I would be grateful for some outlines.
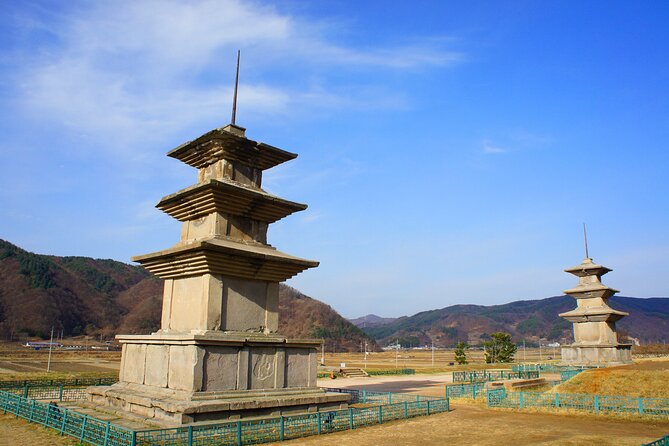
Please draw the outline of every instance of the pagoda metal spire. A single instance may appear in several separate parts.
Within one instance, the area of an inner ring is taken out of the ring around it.
[[[584,242],[585,248],[585,258],[588,259],[589,259],[588,244],[587,238],[586,225],[587,224],[583,223]]]
[[[240,50],[238,50],[237,59],[236,71],[235,84],[233,100],[232,112],[231,123],[232,125],[236,125],[236,110],[237,106],[238,86],[239,79],[240,57]]]

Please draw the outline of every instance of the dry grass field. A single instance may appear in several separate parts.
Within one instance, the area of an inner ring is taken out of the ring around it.
[[[650,397],[669,398],[669,360],[665,359],[650,359],[641,361],[635,364],[623,366],[591,370],[581,373],[570,380],[556,387],[551,391],[561,393],[583,393],[607,395],[623,395],[639,397]]]
[[[289,441],[283,444],[323,446],[332,445],[432,445],[455,444],[494,445],[581,445],[590,444],[613,445],[638,445],[669,434],[669,420],[663,421],[633,418],[624,419],[604,416],[513,411],[488,409],[482,402],[473,403],[466,400],[452,400],[452,412],[388,423],[356,430]],[[483,363],[482,352],[474,351],[471,356],[472,363],[465,366],[449,365],[454,360],[452,351],[435,350],[433,364],[431,350],[410,350],[367,354],[367,369],[414,368],[419,375],[354,378],[321,379],[318,384],[323,387],[339,387],[440,396],[444,394],[444,384],[451,381],[451,372],[455,370],[510,367],[507,365],[487,365]],[[51,369],[56,371],[45,374],[48,352],[14,348],[0,350],[0,379],[20,379],[59,378],[89,376],[114,376],[118,371],[120,356],[118,352],[53,352]],[[565,384],[561,392],[612,391],[636,392],[630,383],[635,383],[646,392],[668,390],[669,359],[644,360],[634,365],[594,371],[593,377],[584,384],[575,380]],[[19,446],[73,445],[77,442],[11,416],[0,416],[0,444]],[[359,353],[326,354],[325,363],[329,368],[338,368],[342,363],[354,367],[365,367],[365,356]],[[540,362],[538,348],[524,352],[529,362]],[[547,362],[546,351],[541,351],[541,362]],[[523,356],[522,349],[517,355],[520,360]]]
[[[0,444],[16,446],[73,446],[79,444],[79,442],[70,437],[61,437],[53,430],[44,428],[34,424],[28,424],[25,420],[17,419],[13,416],[0,414]]]
[[[370,446],[384,445],[401,446],[425,445],[436,446],[455,444],[490,446],[512,445],[517,446],[544,445],[638,445],[651,441],[669,433],[669,422],[644,422],[565,415],[503,411],[492,411],[480,406],[456,402],[452,412],[388,423],[357,430],[293,440],[282,443],[272,443],[273,446],[287,445],[312,446],[339,446],[343,445]]]
[[[121,355],[119,351],[101,351],[97,350],[79,351],[70,351],[54,349],[51,354],[50,373],[46,372],[49,359],[49,350],[35,350],[24,347],[16,343],[2,343],[0,347],[0,380],[37,379],[56,379],[82,377],[97,377],[118,376]]]
[[[482,350],[469,350],[467,353],[469,364],[461,366],[456,364],[453,349],[435,349],[434,354],[429,350],[409,350],[374,352],[370,352],[366,355],[360,352],[348,353],[325,353],[325,366],[337,368],[343,363],[348,367],[359,367],[373,370],[378,369],[413,368],[419,373],[445,372],[459,370],[511,368],[511,364],[486,364]],[[529,349],[520,348],[515,357],[520,362],[541,363],[560,362],[560,348]]]

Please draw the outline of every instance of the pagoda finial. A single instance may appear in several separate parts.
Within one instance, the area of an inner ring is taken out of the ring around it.
[[[583,224],[584,239],[585,253],[585,258],[588,259],[589,259],[588,245],[587,238],[586,225],[584,222]]]
[[[233,100],[232,114],[231,123],[232,125],[236,125],[236,113],[237,103],[238,87],[239,77],[240,55],[240,50],[238,50],[237,59],[236,73],[234,93]]]

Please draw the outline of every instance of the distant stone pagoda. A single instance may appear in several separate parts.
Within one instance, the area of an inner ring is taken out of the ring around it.
[[[262,172],[298,156],[266,144],[247,139],[243,128],[232,124],[207,133],[171,151],[167,154],[199,170],[198,183],[160,200],[157,207],[183,223],[180,242],[166,250],[132,258],[165,282],[160,330],[150,335],[121,335],[116,337],[123,346],[119,384],[89,389],[93,403],[115,408],[164,425],[176,426],[188,423],[264,415],[275,415],[346,407],[348,395],[324,392],[316,383],[318,340],[293,340],[278,334],[278,283],[319,264],[285,254],[267,244],[268,225],[308,206],[267,194],[261,187]]]
[[[629,313],[615,310],[608,306],[607,300],[619,291],[602,284],[601,277],[612,270],[596,264],[587,255],[581,264],[564,270],[579,278],[579,284],[574,288],[563,291],[577,300],[577,309],[558,315],[573,323],[574,336],[575,342],[569,346],[562,347],[562,362],[567,365],[602,366],[631,363],[631,344],[622,344],[618,342],[615,323]]]

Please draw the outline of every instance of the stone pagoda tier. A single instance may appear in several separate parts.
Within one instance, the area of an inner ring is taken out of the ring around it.
[[[629,313],[615,310],[608,306],[607,300],[619,291],[602,284],[601,277],[612,270],[594,263],[591,258],[586,258],[580,265],[569,268],[564,271],[579,277],[579,285],[563,292],[573,297],[577,300],[577,308],[559,315],[573,323],[574,335],[575,342],[571,345],[562,348],[562,363],[569,365],[602,366],[631,363],[631,344],[622,344],[618,342],[615,323]]]
[[[170,156],[198,169],[198,183],[161,199],[157,207],[182,223],[181,241],[169,249],[132,258],[164,281],[161,329],[150,335],[121,335],[116,337],[123,346],[119,383],[106,387],[89,388],[91,400],[95,405],[108,406],[166,426],[177,426],[194,422],[223,420],[263,415],[277,415],[346,407],[348,395],[324,392],[316,383],[318,340],[294,340],[278,334],[278,284],[309,268],[318,266],[318,262],[298,258],[279,251],[267,244],[268,225],[308,206],[270,195],[261,189],[262,172],[298,156],[266,144],[247,139],[243,128],[232,125],[210,132],[169,152]]]

